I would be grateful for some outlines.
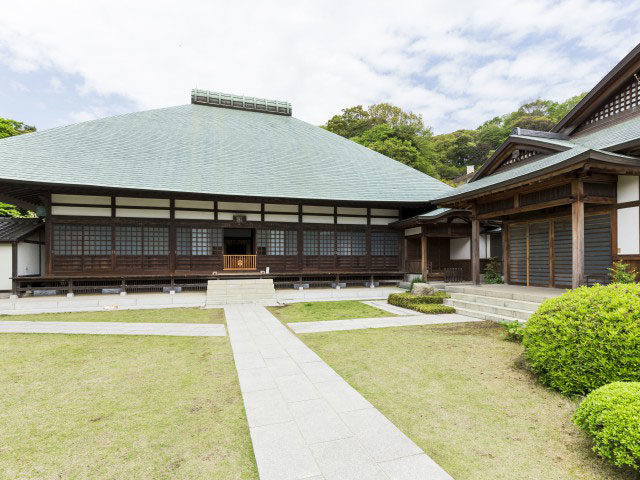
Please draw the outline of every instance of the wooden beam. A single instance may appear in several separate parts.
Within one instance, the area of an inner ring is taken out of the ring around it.
[[[421,271],[423,280],[427,281],[428,272],[427,253],[428,255],[427,246],[427,237],[423,230],[421,238]]]
[[[576,288],[584,283],[584,189],[582,180],[572,180],[572,194],[577,200],[572,204],[572,288]]]
[[[542,203],[540,203],[519,207],[478,215],[478,218],[482,220],[500,217],[503,216],[521,213],[555,207],[572,203],[575,199],[572,196],[563,198]]]
[[[477,206],[474,204],[472,208],[472,222],[471,245],[471,266],[472,280],[474,284],[479,285],[480,283],[480,261],[479,252],[480,230],[480,221],[477,215]]]
[[[504,283],[509,285],[509,234],[508,229],[509,227],[507,222],[503,222],[502,227],[502,239],[503,275]]]

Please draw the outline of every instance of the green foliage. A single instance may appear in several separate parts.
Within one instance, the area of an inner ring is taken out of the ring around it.
[[[525,325],[516,320],[508,322],[509,321],[499,322],[504,330],[504,338],[508,340],[517,342],[521,343],[523,340],[525,328]]]
[[[0,117],[0,139],[12,136],[28,133],[35,132],[36,128],[14,120]]]
[[[424,314],[444,314],[455,313],[455,307],[440,304],[436,304],[416,303],[418,304],[413,304],[410,308]]]
[[[484,283],[491,284],[504,284],[501,272],[501,266],[500,262],[496,257],[492,257],[488,262],[485,268],[484,273]]]
[[[635,283],[637,276],[637,271],[621,260],[613,263],[612,267],[608,269],[613,283],[624,283],[622,284]]]
[[[636,470],[640,470],[640,382],[614,382],[599,388],[588,395],[575,412],[573,421],[591,437],[594,443],[593,450],[599,455],[619,467],[630,467]]]
[[[475,129],[466,129],[434,136],[430,127],[425,127],[421,115],[405,111],[398,107],[387,103],[374,104],[366,108],[360,105],[342,110],[341,114],[333,116],[323,128],[354,141],[443,181],[450,180],[463,174],[467,165],[481,166],[507,138],[515,127],[548,131],[585,95],[581,94],[562,102],[539,99],[523,105],[516,111],[490,120]]]
[[[425,313],[455,313],[455,308],[442,305],[444,298],[448,298],[447,294],[443,292],[436,292],[431,295],[416,295],[409,293],[403,293],[389,294],[388,301],[389,304],[405,308],[413,309]],[[434,308],[429,308],[426,306],[433,306]],[[444,308],[435,308],[436,306],[442,307]]]
[[[14,120],[0,117],[0,139],[12,136],[35,132],[36,128]],[[8,204],[0,202],[0,217],[30,217],[35,216],[33,213],[18,207]]]
[[[640,381],[640,284],[612,284],[607,286],[582,287],[545,301],[528,320],[523,339],[526,358],[543,383],[568,395],[585,394],[601,386],[614,381]]]

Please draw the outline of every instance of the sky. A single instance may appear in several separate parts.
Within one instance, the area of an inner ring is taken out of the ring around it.
[[[609,0],[515,1],[511,0],[279,1],[139,1],[135,0],[47,1],[34,0],[3,5],[0,21],[0,115],[44,129],[118,114],[189,103],[192,87],[292,102],[294,116],[319,126],[346,107],[387,101],[422,115],[425,123],[437,133],[476,127],[489,118],[512,111],[523,103],[538,98],[563,100],[591,88],[640,41],[640,2]]]

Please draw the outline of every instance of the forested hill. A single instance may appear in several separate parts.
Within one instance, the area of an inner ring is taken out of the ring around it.
[[[474,129],[466,129],[438,135],[433,135],[431,127],[425,126],[421,115],[408,112],[388,103],[375,104],[368,107],[357,106],[344,109],[341,114],[333,116],[323,127],[332,132],[352,140],[437,178],[447,181],[466,173],[466,165],[473,165],[477,167],[484,163],[508,136],[515,127],[545,131],[549,131],[587,93],[583,93],[561,102],[540,99],[523,105],[515,111],[489,120]]]

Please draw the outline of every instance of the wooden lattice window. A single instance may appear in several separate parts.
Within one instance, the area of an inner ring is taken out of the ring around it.
[[[335,232],[331,231],[319,231],[319,256],[330,256],[335,255]]]
[[[168,227],[144,227],[143,232],[143,237],[144,245],[143,249],[144,255],[168,255],[169,251],[169,234]]]
[[[83,228],[81,225],[65,224],[55,224],[53,227],[53,254],[58,255],[82,255],[83,249]]]
[[[366,238],[364,232],[337,232],[337,254],[341,256],[362,256],[366,255]]]
[[[257,235],[257,250],[259,255],[285,255],[285,230],[258,230]]]
[[[178,227],[176,230],[176,250],[178,255],[187,256],[209,256],[222,254],[222,244],[223,238],[222,229],[189,227]]]
[[[297,237],[297,231],[293,230],[288,230],[290,231],[286,231],[285,238],[285,254],[291,256],[296,256],[298,251],[297,244],[298,235]]]
[[[117,255],[124,256],[142,255],[142,227],[136,226],[115,226],[115,250]]]
[[[87,225],[83,227],[84,238],[83,245],[83,251],[84,255],[102,256],[107,255],[111,255],[112,251],[112,227],[107,225]]]
[[[571,185],[567,184],[558,186],[520,195],[520,206],[526,206],[566,198],[571,195]]]
[[[633,77],[627,84],[622,87],[614,94],[610,97],[602,107],[581,124],[581,128],[614,116],[626,111],[636,108],[638,105],[638,81]]]
[[[303,231],[303,254],[309,256],[313,256],[318,255],[318,231]]]
[[[372,256],[394,256],[398,255],[399,247],[399,238],[397,232],[371,232],[371,248]]]

